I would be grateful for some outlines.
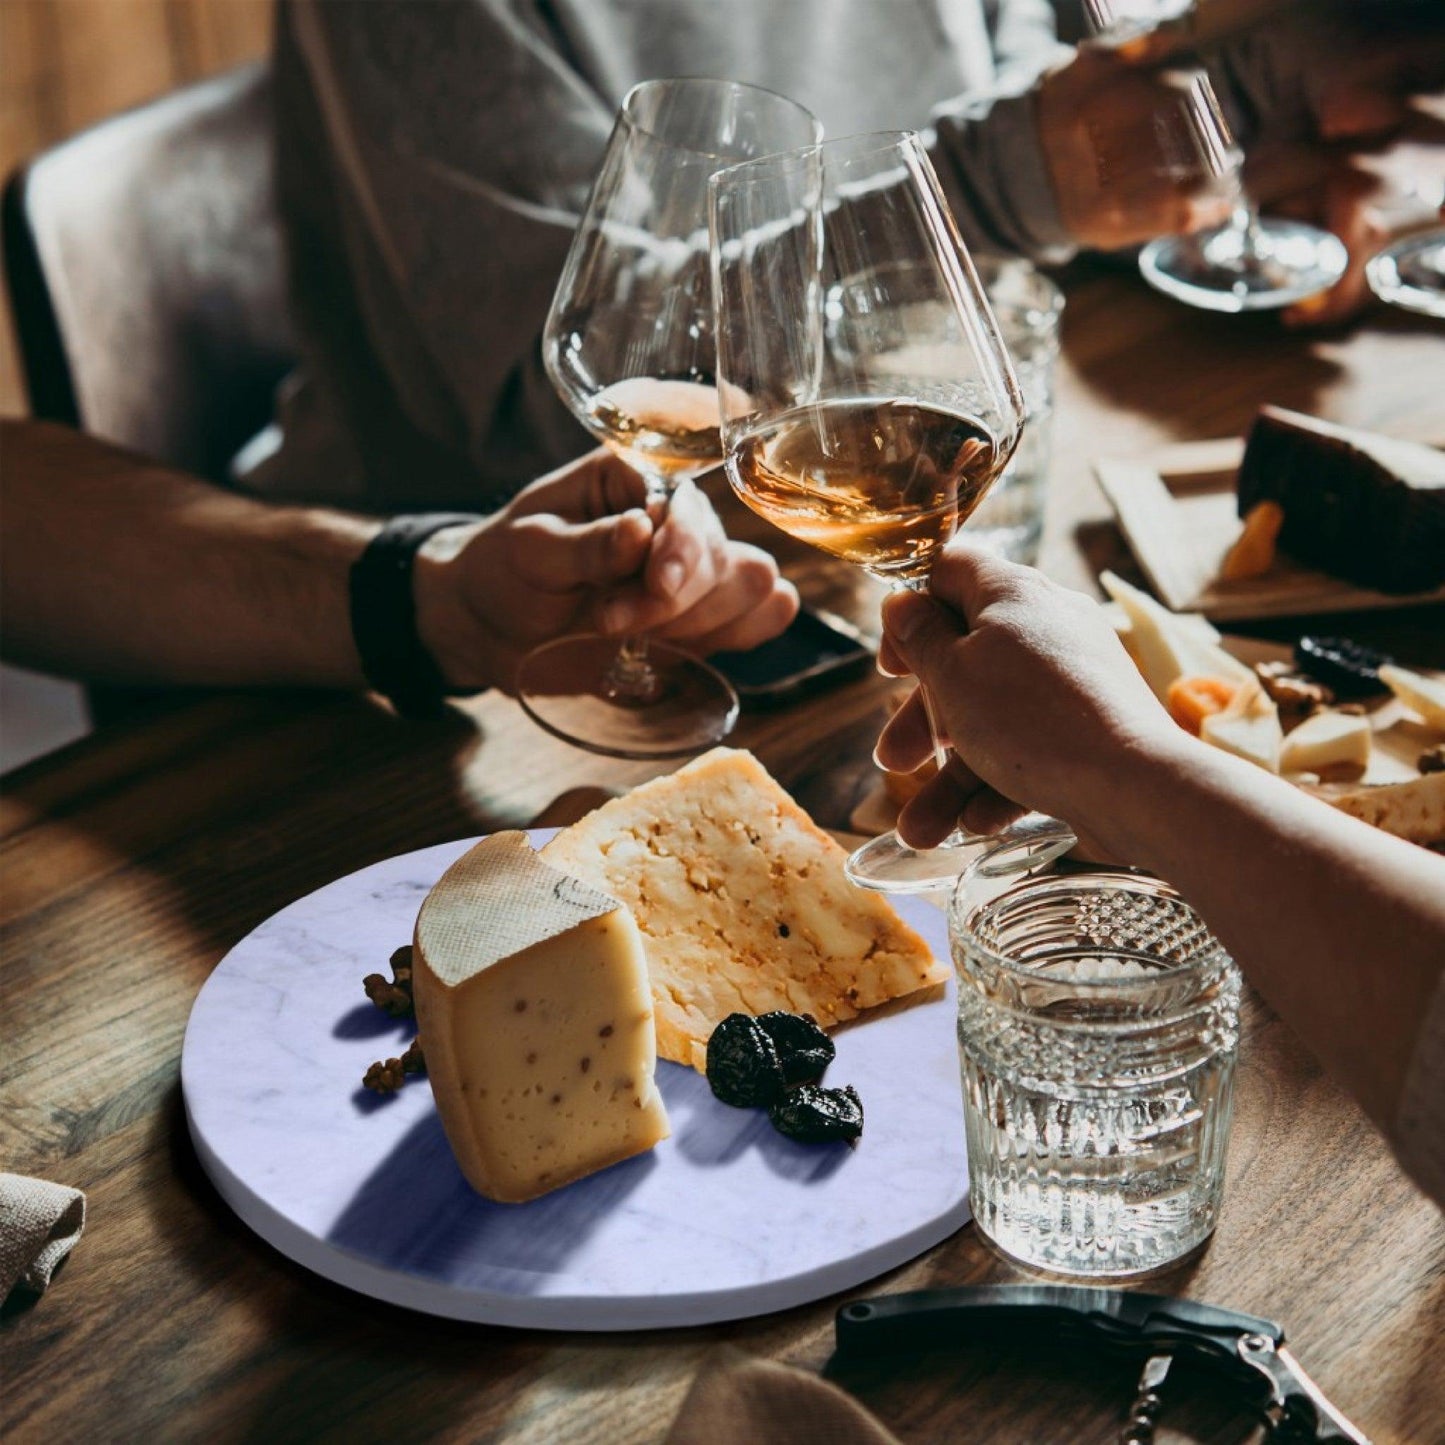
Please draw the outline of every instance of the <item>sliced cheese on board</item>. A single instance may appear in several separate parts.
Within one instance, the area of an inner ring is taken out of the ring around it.
[[[1400,782],[1360,787],[1320,786],[1309,790],[1346,813],[1405,840],[1425,845],[1445,843],[1445,773],[1431,773]]]
[[[1256,764],[1274,773],[1279,773],[1283,734],[1277,709],[1257,680],[1251,677],[1222,711],[1204,717],[1199,734],[1204,741]]]
[[[641,1152],[668,1136],[670,1126],[654,1080],[656,1046],[647,964],[638,928],[625,905],[541,860],[520,831],[485,838],[450,867],[425,898],[415,927],[413,992],[431,1087],[447,1136],[464,1176],[481,1194],[502,1202],[522,1202]]]
[[[1279,755],[1279,768],[1283,773],[1316,772],[1339,767],[1357,767],[1361,775],[1368,768],[1372,751],[1372,730],[1368,717],[1325,708],[1305,719],[1285,737]]]
[[[1445,680],[1425,676],[1391,664],[1379,667],[1379,677],[1401,702],[1418,714],[1429,727],[1445,732]]]
[[[1100,577],[1101,585],[1126,616],[1130,625],[1123,639],[1145,679],[1161,702],[1166,702],[1170,685],[1182,676],[1212,676],[1243,683],[1254,681],[1253,671],[1219,646],[1219,634],[1206,619],[1192,614],[1175,614],[1148,595],[1107,570]]]
[[[843,870],[846,855],[748,752],[720,748],[601,807],[547,843],[542,856],[629,904],[646,939],[661,1056],[703,1070],[711,1030],[731,1012],[760,1014],[774,1010],[812,1014],[825,1029],[879,1004],[945,980],[948,971],[881,896],[849,884]]]

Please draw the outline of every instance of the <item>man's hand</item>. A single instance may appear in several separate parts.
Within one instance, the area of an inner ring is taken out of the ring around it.
[[[1176,135],[1185,150],[1193,142],[1186,117],[1191,98],[1175,78],[1131,66],[1111,50],[1084,45],[1070,62],[1044,79],[1036,98],[1039,131],[1063,225],[1080,244],[1106,250],[1141,244],[1161,234],[1192,231],[1227,220],[1233,202],[1227,188],[1192,163],[1194,156],[1171,157],[1162,149],[1161,135]]]
[[[531,647],[560,635],[597,628],[616,637],[638,632],[669,638],[699,653],[752,647],[784,630],[798,609],[798,596],[766,552],[728,539],[708,500],[691,482],[680,485],[665,518],[656,526],[647,511],[645,485],[637,473],[601,449],[529,485],[498,513],[472,526],[447,529],[430,539],[418,556],[414,576],[418,631],[451,686],[463,690],[495,686],[511,691],[517,663]]]

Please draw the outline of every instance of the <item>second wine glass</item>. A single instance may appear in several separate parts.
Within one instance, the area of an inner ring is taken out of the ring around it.
[[[707,179],[722,166],[817,141],[821,129],[809,111],[782,96],[740,83],[699,79],[645,81],[631,89],[624,101],[552,302],[542,341],[546,371],[563,400],[591,434],[637,469],[646,480],[650,513],[660,527],[673,489],[721,461],[707,233]],[[678,646],[638,637],[622,642],[591,634],[565,637],[535,649],[523,659],[517,677],[518,698],[532,718],[557,736],[593,751],[634,758],[672,757],[698,751],[728,734],[738,713],[737,695],[722,674]]]
[[[1020,439],[1025,403],[1000,334],[919,136],[905,133],[853,137],[732,167],[713,177],[711,201],[719,389],[728,480],[746,505],[781,529],[898,587],[926,591],[935,557],[1001,474]],[[930,890],[953,883],[981,840],[957,833],[940,849],[912,850],[893,832],[866,844],[849,858],[849,877],[864,886],[900,892]],[[1044,855],[1072,845],[1073,835],[1059,822],[1034,818],[1027,845]]]

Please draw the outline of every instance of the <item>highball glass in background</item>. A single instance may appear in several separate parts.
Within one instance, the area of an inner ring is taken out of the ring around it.
[[[1053,282],[1025,261],[978,258],[974,261],[1015,370],[1025,400],[1026,420],[1020,442],[1004,473],[972,517],[969,540],[1011,560],[1032,565],[1037,561],[1045,510],[1048,473],[1052,455],[1052,424],[1054,404],[1054,372],[1060,348],[1059,336],[1064,304],[1063,294]]]

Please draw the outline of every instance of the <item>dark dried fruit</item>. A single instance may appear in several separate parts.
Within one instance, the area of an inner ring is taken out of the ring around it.
[[[393,977],[389,982],[379,973],[368,974],[363,980],[363,986],[368,998],[379,1008],[393,1017],[408,1017],[414,1014],[412,991],[412,946],[404,945],[393,952],[390,959]]]
[[[1438,744],[1420,754],[1417,763],[1418,770],[1422,775],[1427,774],[1445,772],[1445,744]]]
[[[733,1012],[718,1024],[709,1039],[707,1051],[706,1076],[715,1096],[723,1102],[738,1107],[768,1106],[783,1092],[785,1083],[783,1067],[776,1048],[768,1034],[753,1016]]]
[[[836,1055],[836,1048],[811,1015],[774,1011],[759,1016],[757,1021],[773,1043],[779,1055],[785,1080],[789,1085],[819,1080]]]
[[[769,1118],[780,1133],[799,1142],[818,1143],[853,1141],[860,1137],[864,1122],[861,1102],[853,1086],[832,1089],[806,1083],[776,1101],[769,1110]]]
[[[1327,685],[1342,699],[1365,697],[1387,691],[1378,674],[1379,667],[1393,661],[1388,655],[1343,638],[1302,636],[1295,645],[1295,663],[1310,676]]]

